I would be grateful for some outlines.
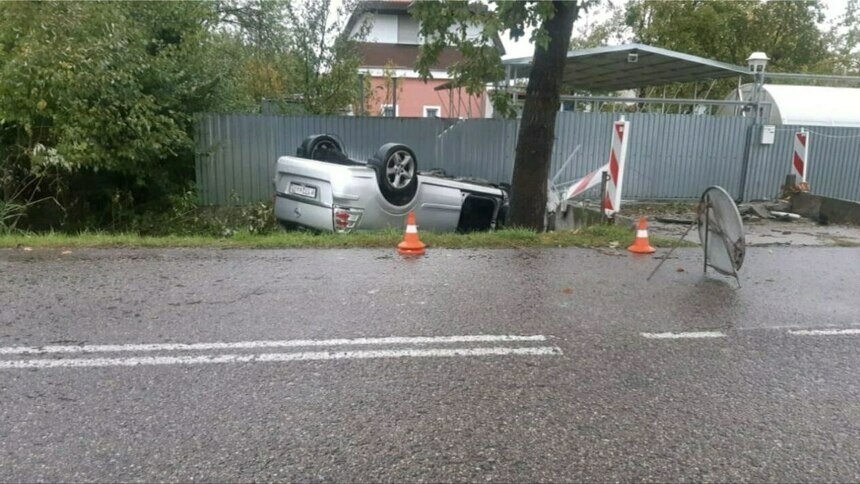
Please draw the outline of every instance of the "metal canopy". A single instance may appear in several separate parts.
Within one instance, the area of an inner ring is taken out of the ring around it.
[[[709,80],[750,74],[748,70],[744,67],[642,44],[628,44],[624,45],[601,47],[568,52],[563,81],[565,85],[575,89],[609,91],[664,85],[674,83]],[[533,57],[523,57],[502,61],[511,68],[511,78],[523,78],[528,76]]]

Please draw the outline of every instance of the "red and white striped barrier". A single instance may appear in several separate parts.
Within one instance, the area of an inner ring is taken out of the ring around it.
[[[565,194],[565,199],[570,199],[601,183],[601,178],[600,174],[603,172],[608,171],[609,167],[608,163],[598,169],[588,174],[584,177],[574,182]]]
[[[791,174],[795,175],[797,183],[807,183],[808,169],[809,133],[802,129],[794,135],[794,147],[793,160]]]
[[[607,216],[611,216],[621,209],[621,197],[624,171],[624,167],[629,136],[629,122],[622,117],[619,121],[615,122],[613,126],[613,135],[610,153],[609,168],[610,177],[607,183],[606,194],[603,203],[603,209]]]
[[[602,179],[601,173],[606,172],[610,174],[602,207],[607,215],[611,216],[620,209],[623,177],[629,131],[629,121],[625,121],[622,116],[622,119],[614,123],[609,162],[582,178],[575,181],[565,194],[565,199],[570,199],[601,183]]]

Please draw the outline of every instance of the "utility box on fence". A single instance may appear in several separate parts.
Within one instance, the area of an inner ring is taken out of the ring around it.
[[[761,132],[761,139],[760,143],[763,145],[773,145],[775,140],[775,134],[776,130],[774,125],[763,125]]]

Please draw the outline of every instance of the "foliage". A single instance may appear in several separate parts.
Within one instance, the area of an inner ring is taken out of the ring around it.
[[[194,113],[210,111],[259,111],[261,98],[288,99],[304,105],[308,113],[336,113],[349,106],[359,88],[355,72],[358,61],[347,38],[331,36],[343,25],[345,9],[332,19],[328,13],[329,2],[309,2],[302,8],[280,0],[196,0],[179,2],[105,1],[81,2],[0,2],[0,197],[7,212],[15,207],[15,221],[31,226],[77,230],[88,227],[123,227],[168,213],[193,179]],[[35,204],[45,198],[60,204]]]
[[[114,170],[130,174],[145,172],[152,161],[172,156],[190,147],[188,103],[205,108],[207,97],[212,94],[212,81],[196,51],[205,47],[201,37],[207,17],[206,9],[194,3],[147,4],[118,4],[106,9],[99,3],[68,2],[6,4],[2,11],[4,25],[12,25],[3,39],[4,48],[0,105],[4,124],[13,124],[19,128],[17,144],[29,161],[31,171],[44,170],[52,166],[67,170],[86,168]],[[55,156],[37,156],[41,145],[54,150]]]
[[[17,222],[24,214],[25,205],[9,201],[0,200],[0,235],[4,235],[16,232]]]
[[[822,30],[825,6],[821,0],[780,1],[684,0],[670,2],[655,0],[630,0],[609,5],[608,18],[579,33],[572,43],[573,48],[590,47],[623,41],[633,41],[739,65],[745,66],[747,57],[754,51],[764,51],[771,59],[767,70],[777,72],[835,73],[834,40],[839,36]],[[735,80],[723,80],[704,88],[688,84],[670,86],[668,93],[670,97],[692,97],[707,92],[711,98],[724,98],[735,86]],[[845,25],[853,25],[853,18],[849,15],[844,18]],[[653,96],[658,94],[653,88],[640,94]],[[852,42],[849,35],[843,37],[846,47]]]
[[[336,8],[331,0],[322,0],[310,2],[293,2],[282,0],[221,0],[218,7],[221,18],[219,31],[222,35],[225,51],[240,68],[233,71],[236,78],[232,80],[241,97],[240,105],[253,106],[265,98],[278,103],[281,111],[317,114],[341,114],[358,99],[361,87],[356,72],[361,60],[355,55],[354,42],[344,30],[349,13],[355,8],[355,1],[344,2]],[[355,38],[361,38],[366,32],[366,26],[360,26]]]
[[[183,193],[167,196],[168,201],[158,210],[145,209],[137,210],[122,204],[112,206],[110,223],[93,224],[84,226],[84,230],[102,230],[107,229],[112,233],[134,233],[146,236],[168,236],[173,235],[184,236],[203,235],[221,237],[229,237],[237,233],[266,234],[275,231],[278,226],[274,217],[272,204],[268,202],[259,202],[244,204],[239,200],[234,198],[234,205],[222,207],[200,207],[197,202],[198,196],[194,189],[189,187]]]
[[[666,2],[651,0],[634,0],[626,5],[626,25],[632,29],[635,40],[647,44],[745,66],[745,59],[754,51],[765,51],[771,59],[769,70],[795,72],[802,70],[814,70],[817,64],[828,57],[826,36],[817,26],[825,20],[821,0],[806,0],[787,2],[740,2],[728,0]]]
[[[832,40],[832,49],[834,53],[834,73],[845,75],[860,75],[860,0],[848,0],[845,11],[831,32]]]
[[[177,179],[187,180],[191,173],[193,112],[210,109],[223,97],[219,82],[221,75],[207,27],[217,20],[210,4],[199,2],[152,3],[72,2],[22,2],[0,4],[0,102],[0,123],[3,129],[3,157],[0,161],[4,200],[10,204],[45,196],[58,200],[66,207],[109,207],[108,199],[144,200],[169,191]]]
[[[357,0],[345,2],[337,8],[332,19],[332,0],[317,0],[300,3],[287,3],[285,20],[291,33],[290,47],[294,55],[289,74],[294,83],[293,93],[301,97],[305,111],[312,114],[335,114],[342,113],[359,98],[362,87],[356,74],[360,63],[360,58],[356,55],[354,40],[363,38],[368,27],[361,25],[353,38],[345,30],[348,14],[357,6]]]
[[[622,2],[609,0],[601,5],[605,10],[598,12],[607,17],[601,21],[590,21],[588,11],[583,17],[584,22],[577,26],[572,37],[570,46],[572,50],[599,47],[611,44],[624,44],[629,33],[625,25],[625,13]]]
[[[288,73],[294,57],[289,48],[290,37],[289,30],[284,19],[288,15],[287,3],[281,0],[220,0],[215,6],[219,20],[211,35],[222,60],[222,70],[225,74],[226,89],[231,95],[222,101],[221,110],[230,111],[256,111],[259,107],[261,99],[281,99],[294,89]]]
[[[403,91],[403,83],[397,83],[397,78],[393,61],[389,61],[382,69],[382,81],[374,85],[369,83],[368,94],[365,105],[369,102],[378,112],[380,116],[385,116],[385,110],[381,107],[385,104],[393,105],[395,96],[401,96]]]
[[[535,2],[492,2],[489,8],[481,2],[456,1],[452,2],[427,1],[414,3],[411,12],[421,24],[420,33],[424,39],[416,68],[425,78],[429,76],[430,68],[448,45],[462,52],[463,59],[447,69],[456,85],[463,86],[471,96],[483,92],[487,82],[503,78],[503,70],[499,52],[492,43],[506,29],[514,39],[523,36],[527,29],[532,29],[531,39],[536,47],[526,89],[527,94],[517,143],[512,185],[511,221],[518,226],[543,229],[546,203],[546,183],[554,138],[555,121],[562,89],[561,76],[573,24],[583,6],[592,3],[573,1]],[[491,98],[497,112],[508,117],[516,114],[504,92],[494,91]]]
[[[505,78],[500,53],[493,44],[493,39],[509,29],[511,39],[520,39],[528,28],[533,30],[530,40],[544,47],[548,41],[545,31],[540,24],[552,12],[552,4],[548,2],[494,2],[491,9],[479,2],[434,0],[415,3],[409,12],[420,22],[420,35],[424,40],[415,68],[426,80],[430,75],[430,70],[445,48],[451,46],[463,53],[463,60],[449,67],[449,73],[457,84],[465,88],[468,94],[475,95],[485,92],[488,80],[499,80]],[[511,118],[515,113],[506,94],[491,92],[490,96],[496,111]]]

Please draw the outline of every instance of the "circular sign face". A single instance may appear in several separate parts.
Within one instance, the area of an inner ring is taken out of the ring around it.
[[[745,239],[743,223],[736,205],[726,190],[718,186],[712,186],[705,190],[701,197],[699,208],[697,213],[699,237],[706,251],[705,256],[708,265],[724,275],[735,275],[743,264],[745,253]]]

